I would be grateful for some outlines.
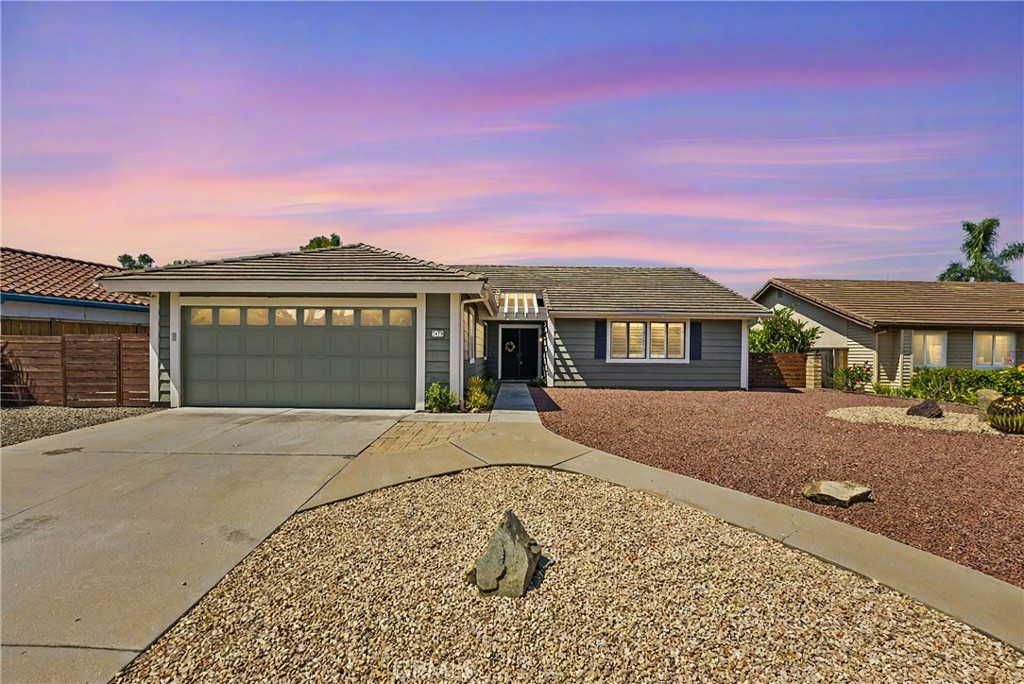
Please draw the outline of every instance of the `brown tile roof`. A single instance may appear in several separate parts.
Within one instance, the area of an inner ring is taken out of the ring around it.
[[[871,327],[892,326],[1009,327],[1024,328],[1024,283],[852,280],[804,279],[772,279],[754,295],[755,300],[768,288],[773,286]]]
[[[457,267],[485,275],[497,298],[501,291],[541,292],[550,315],[590,314],[654,314],[759,316],[767,313],[765,308],[690,268],[644,267],[578,266],[462,265]]]
[[[95,283],[94,278],[99,275],[121,272],[119,267],[6,247],[1,247],[0,255],[0,290],[4,293],[54,297],[87,301],[148,306],[148,298],[122,293],[111,293]]]
[[[179,280],[250,281],[257,280],[378,281],[449,281],[484,280],[481,276],[436,263],[418,259],[396,252],[384,250],[370,245],[359,243],[306,251],[284,252],[224,259],[184,265],[125,272],[119,275],[105,276],[103,280],[132,281]]]

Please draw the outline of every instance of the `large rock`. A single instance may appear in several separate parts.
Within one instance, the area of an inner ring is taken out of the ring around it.
[[[864,485],[849,481],[816,481],[806,486],[802,492],[803,496],[813,502],[821,504],[839,506],[847,509],[852,504],[871,500],[871,489]]]
[[[978,404],[979,417],[983,420],[987,420],[987,411],[990,404],[1003,396],[1000,392],[990,389],[981,389],[976,392]]]
[[[509,597],[520,597],[524,596],[536,569],[542,552],[541,547],[528,534],[521,523],[512,511],[506,511],[499,525],[489,541],[487,549],[467,575],[467,580],[478,587],[481,594],[486,596],[495,595]]]
[[[935,419],[943,417],[943,411],[936,401],[932,399],[927,399],[909,408],[905,413],[909,416],[915,416]]]

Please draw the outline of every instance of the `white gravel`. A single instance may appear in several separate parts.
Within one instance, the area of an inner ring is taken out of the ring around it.
[[[988,423],[983,421],[974,413],[961,413],[945,412],[942,418],[936,419],[906,415],[906,408],[898,407],[862,406],[858,407],[839,408],[829,411],[826,416],[857,423],[883,423],[932,430],[970,432],[1005,435],[991,427]]]
[[[153,412],[162,409],[145,407],[99,407],[77,408],[54,406],[25,406],[0,408],[0,445],[8,446],[29,440]]]
[[[954,620],[865,579],[656,496],[577,475],[530,468],[489,468],[403,485],[295,516],[222,580],[200,603],[115,681],[273,681],[560,682],[709,681],[1024,681],[1024,656]],[[462,580],[506,508],[511,508],[556,561],[523,599],[483,598]]]

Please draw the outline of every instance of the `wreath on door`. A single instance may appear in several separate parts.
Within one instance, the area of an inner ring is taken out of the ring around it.
[[[516,347],[515,343],[511,339],[504,344],[505,349],[508,353],[512,353],[515,351]]]

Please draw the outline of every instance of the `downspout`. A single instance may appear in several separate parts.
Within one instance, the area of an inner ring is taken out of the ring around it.
[[[464,379],[465,367],[464,352],[459,354],[459,363],[457,372],[458,382],[458,390],[459,404],[460,408],[465,408],[465,377]],[[490,302],[490,294],[468,299],[462,301],[459,316],[460,328],[465,318],[466,306],[472,304]],[[461,346],[465,338],[463,334],[459,334],[459,346]]]

